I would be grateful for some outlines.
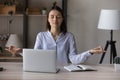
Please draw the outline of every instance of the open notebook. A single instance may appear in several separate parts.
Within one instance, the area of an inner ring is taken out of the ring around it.
[[[71,65],[64,66],[64,70],[65,69],[72,72],[81,71],[96,71],[98,69],[96,69],[91,66],[87,65],[82,65],[84,64],[80,65],[76,65],[70,64]]]

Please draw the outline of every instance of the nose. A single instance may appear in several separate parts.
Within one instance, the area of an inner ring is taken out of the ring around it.
[[[57,19],[57,17],[55,17],[52,19],[56,21]]]

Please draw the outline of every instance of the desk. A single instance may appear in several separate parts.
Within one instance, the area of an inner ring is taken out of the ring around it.
[[[104,64],[92,65],[93,66],[99,71],[94,71],[78,72],[69,72],[63,69],[63,68],[62,66],[60,72],[56,74],[52,73],[39,73],[27,72],[23,72],[22,68],[22,64],[21,62],[15,63],[17,62],[0,62],[0,66],[2,66],[7,70],[5,70],[1,72],[0,73],[0,80],[120,80],[120,72],[116,72],[114,71],[114,67],[112,64],[106,65]]]
[[[0,62],[22,62],[22,57],[18,57],[6,56],[0,56]]]
[[[23,57],[18,54],[17,55],[13,57],[14,56],[10,56],[12,55],[8,53],[3,53],[1,54],[0,55],[0,62],[22,62],[23,59],[21,58]]]

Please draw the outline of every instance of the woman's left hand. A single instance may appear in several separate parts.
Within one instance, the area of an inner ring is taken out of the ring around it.
[[[99,54],[105,52],[103,48],[100,46],[97,47],[90,50],[89,51],[90,53],[95,54]]]

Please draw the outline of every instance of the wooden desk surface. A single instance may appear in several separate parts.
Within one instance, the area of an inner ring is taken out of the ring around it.
[[[5,56],[0,56],[0,62],[22,62],[22,57],[19,56],[19,57]]]
[[[4,57],[0,57],[0,59],[14,59],[12,60],[17,59],[22,59],[22,57],[18,57],[6,56],[2,56]]]
[[[93,66],[99,71],[94,71],[78,72],[69,72],[64,69],[63,68],[62,66],[60,72],[55,74],[53,73],[41,73],[27,72],[23,72],[22,67],[22,63],[20,62],[0,62],[0,66],[4,67],[6,70],[0,72],[0,80],[120,80],[120,72],[115,72],[114,70],[114,66],[112,64],[106,65],[107,64],[92,65]]]

